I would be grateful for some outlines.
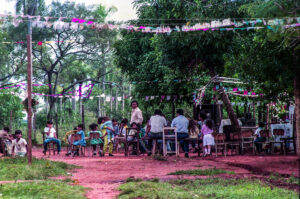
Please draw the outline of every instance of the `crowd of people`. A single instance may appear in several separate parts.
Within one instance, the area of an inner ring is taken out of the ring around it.
[[[80,150],[82,147],[86,147],[88,141],[91,146],[93,155],[105,156],[107,150],[109,156],[113,156],[113,150],[117,148],[121,147],[119,140],[126,138],[128,142],[136,140],[135,141],[139,142],[139,148],[134,146],[131,155],[136,155],[138,150],[142,153],[146,153],[151,156],[153,139],[158,140],[162,154],[162,148],[160,140],[162,139],[163,128],[168,126],[168,123],[161,110],[157,109],[148,121],[146,121],[146,125],[142,128],[143,120],[143,115],[138,105],[138,101],[132,101],[131,104],[132,111],[130,121],[124,117],[120,123],[115,119],[111,119],[108,117],[99,117],[97,123],[89,124],[89,131],[85,134],[83,125],[81,124],[77,125],[74,129],[66,133],[63,139],[70,147],[65,155],[79,156]],[[176,116],[169,125],[169,126],[174,127],[176,133],[186,157],[189,157],[189,142],[186,138],[198,138],[203,136],[204,156],[211,155],[211,146],[214,145],[214,138],[212,135],[214,127],[213,120],[207,119],[205,114],[201,113],[198,121],[185,117],[183,109],[178,109],[176,112]],[[11,151],[10,154],[21,156],[26,155],[26,149],[27,145],[26,140],[22,138],[22,132],[18,129],[13,136],[8,134],[9,130],[8,128],[4,128],[0,133],[0,138],[5,141],[7,147]],[[45,139],[43,145],[43,153],[46,154],[48,145],[48,143],[52,142],[57,145],[57,149],[58,155],[61,151],[61,141],[57,137],[56,131],[51,121],[48,121],[44,130]],[[191,143],[195,153],[196,151],[196,142]]]

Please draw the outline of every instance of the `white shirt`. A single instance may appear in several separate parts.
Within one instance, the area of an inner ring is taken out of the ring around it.
[[[15,154],[19,152],[23,152],[26,153],[27,151],[26,147],[27,143],[25,139],[21,138],[20,139],[17,143],[17,139],[14,139],[12,142],[12,146],[14,146],[14,152]]]
[[[155,116],[151,116],[150,121],[150,125],[151,127],[150,132],[155,133],[163,132],[163,127],[168,125],[167,124],[167,123],[165,118],[159,115],[153,115]]]
[[[130,124],[132,124],[134,122],[141,125],[143,121],[142,111],[137,107],[138,108],[132,109]]]
[[[54,136],[56,132],[56,130],[52,127],[50,130],[50,132],[48,136],[47,133],[49,132],[49,128],[47,127],[45,127],[44,131],[46,138],[55,138],[55,136]]]

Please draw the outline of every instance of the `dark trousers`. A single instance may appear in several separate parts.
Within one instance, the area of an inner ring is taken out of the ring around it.
[[[162,132],[156,133],[152,133],[151,131],[148,135],[149,138],[148,143],[148,149],[151,150],[152,150],[153,140],[154,139],[158,139],[156,140],[161,139],[162,139]],[[162,148],[161,145],[160,148]]]
[[[189,142],[185,140],[181,140],[179,139],[184,139],[189,137],[188,133],[181,132],[177,132],[177,137],[180,141],[180,144],[186,154],[187,153],[189,152]]]

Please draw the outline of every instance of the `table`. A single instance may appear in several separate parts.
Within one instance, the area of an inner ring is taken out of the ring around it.
[[[275,142],[282,142],[281,139],[284,138],[288,138],[293,137],[293,126],[289,123],[285,123],[287,124],[272,124],[270,125],[271,131],[272,136],[275,138]],[[283,129],[284,131],[284,135],[282,136],[274,136],[273,134],[273,130],[275,129]],[[289,148],[293,150],[293,146],[291,145],[286,148]],[[275,146],[279,146],[279,144],[275,144]]]
[[[222,122],[221,123],[219,127],[219,133],[223,133],[223,127],[227,125],[231,125],[231,120],[229,119],[224,119],[220,121]],[[238,119],[239,126],[242,126],[242,122],[239,120]]]

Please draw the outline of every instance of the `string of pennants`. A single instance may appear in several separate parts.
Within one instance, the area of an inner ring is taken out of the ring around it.
[[[260,18],[254,19],[227,19],[211,20],[207,22],[197,23],[193,25],[189,22],[187,24],[183,25],[166,24],[166,25],[156,27],[143,25],[138,26],[134,25],[122,24],[116,24],[98,23],[94,21],[85,19],[73,18],[71,20],[65,17],[61,17],[57,18],[48,16],[37,16],[2,14],[0,14],[0,18],[3,18],[7,19],[12,18],[13,24],[16,27],[18,27],[20,23],[25,21],[32,20],[32,27],[43,28],[52,28],[56,30],[81,30],[85,28],[89,28],[101,31],[106,29],[111,30],[126,30],[134,32],[152,33],[161,34],[169,34],[173,32],[180,32],[203,31],[225,31],[242,30],[269,29],[273,31],[278,31],[279,27],[286,28],[294,28],[300,26],[300,17],[281,18],[269,19],[264,19]],[[48,20],[52,19],[52,21]]]
[[[32,95],[41,96],[46,96],[58,98],[67,97],[75,98],[78,97],[89,98],[89,97],[91,94],[94,84],[87,84],[89,85],[84,86],[80,89],[70,91],[63,94],[50,94],[36,93],[32,93]],[[11,86],[9,86],[0,88],[0,90],[4,90],[14,88],[19,88],[25,91],[26,91],[26,85],[25,83],[21,83]],[[33,84],[31,85],[35,87],[40,86],[45,86],[50,87],[53,85],[49,84]],[[7,93],[0,93],[3,94],[18,94],[14,92],[9,92]],[[69,94],[74,94],[72,95],[67,95]],[[85,92],[82,92],[83,91]]]
[[[243,97],[248,97],[253,98],[262,97],[265,95],[263,94],[259,94],[253,91],[249,91],[246,89],[235,87],[233,88],[229,88],[223,87],[224,91],[228,94],[230,94]],[[205,86],[198,91],[200,92],[193,92],[193,102],[197,105],[201,104],[203,99],[205,95],[205,93],[207,86]],[[213,87],[213,91],[216,91],[220,89],[220,86],[216,85],[218,86]]]
[[[122,101],[123,97],[116,97],[108,96],[104,94],[102,94],[98,96],[91,96],[92,91],[94,84],[88,84],[80,89],[74,90],[67,92],[64,94],[51,94],[36,93],[32,93],[32,95],[41,96],[45,96],[57,98],[76,98],[80,97],[92,99],[97,98],[105,98],[105,101],[110,102],[108,101],[113,101],[117,100],[118,101]],[[171,99],[175,101],[184,97],[185,96],[190,96],[187,94],[185,95],[170,95],[150,96],[146,96],[144,97],[145,101],[155,100],[156,99],[160,99],[161,102],[165,100],[167,101],[171,100]],[[24,90],[26,90],[26,85],[25,83],[21,83],[11,86],[9,86],[0,88],[0,90],[4,90],[14,88],[20,88]],[[53,85],[49,84],[32,84],[32,86],[45,86],[50,87]],[[4,94],[19,95],[19,93],[13,92],[6,92],[4,93],[0,93],[0,94]],[[124,99],[132,99],[132,96],[124,96]],[[82,90],[86,90],[82,93],[81,92]],[[67,95],[69,94],[74,94],[72,95]]]

